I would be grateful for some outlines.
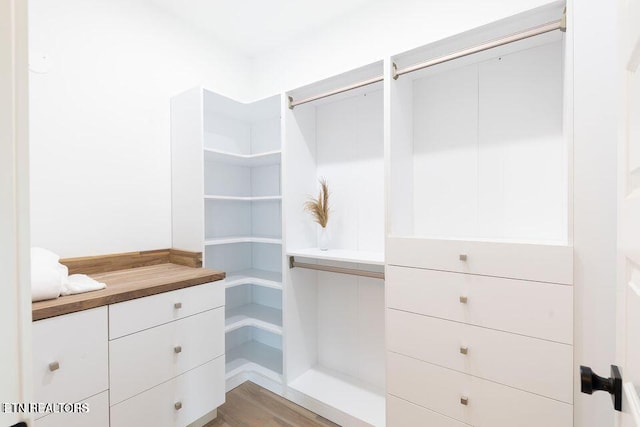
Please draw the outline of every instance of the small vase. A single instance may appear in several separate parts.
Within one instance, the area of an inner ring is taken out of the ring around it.
[[[320,230],[318,240],[318,246],[320,250],[324,251],[328,250],[329,246],[329,235],[328,231],[326,227],[320,227]]]

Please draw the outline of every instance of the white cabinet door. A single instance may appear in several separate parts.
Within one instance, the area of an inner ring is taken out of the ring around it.
[[[35,427],[109,427],[109,401],[108,392],[106,391],[81,402],[88,404],[89,411],[85,413],[56,413],[48,415],[35,421]]]

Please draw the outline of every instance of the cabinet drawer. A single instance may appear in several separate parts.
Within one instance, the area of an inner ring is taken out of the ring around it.
[[[569,286],[439,271],[391,266],[386,267],[387,307],[392,308],[525,335],[569,344],[573,343],[573,287]],[[466,299],[466,303],[461,302],[461,297]]]
[[[108,389],[108,334],[107,307],[100,307],[93,309],[42,320],[33,323],[33,360],[34,392],[35,402],[78,402]]]
[[[389,350],[441,366],[569,403],[573,402],[573,350],[572,346],[474,326],[390,309],[387,312],[387,341]]]
[[[68,413],[70,414],[57,413],[51,414],[37,420],[33,423],[37,427],[109,427],[109,409],[108,392],[106,391],[81,402],[89,404],[89,412],[78,414]]]
[[[224,282],[220,281],[191,287],[115,304],[109,306],[109,338],[113,339],[189,316],[215,308],[223,306],[225,298]]]
[[[166,427],[183,427],[197,420],[214,410],[224,402],[225,396],[225,377],[224,356],[219,357],[208,363],[123,402],[111,407],[111,427],[138,427],[143,426]],[[181,403],[180,410],[175,407],[177,402]]]
[[[468,427],[468,425],[453,419],[429,410],[425,408],[404,400],[398,398],[394,396],[387,395],[387,420],[386,425],[391,427],[414,427],[418,426],[451,427]]]
[[[109,342],[110,373],[110,388],[111,406],[216,358],[224,353],[224,307],[215,309],[114,340]]]
[[[387,243],[387,264],[493,276],[537,281],[571,285],[573,281],[573,248],[568,246],[472,241],[404,238],[388,238]]]
[[[454,371],[405,356],[390,352],[387,358],[388,368],[387,389],[389,394],[414,403],[444,415],[477,427],[568,427],[572,426],[572,405]],[[466,405],[461,404],[462,397],[469,399]]]

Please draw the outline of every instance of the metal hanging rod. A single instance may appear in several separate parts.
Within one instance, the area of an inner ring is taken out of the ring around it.
[[[383,272],[374,272],[363,270],[354,269],[322,265],[317,264],[305,263],[299,262],[295,260],[294,256],[289,256],[289,268],[293,268],[295,267],[323,271],[345,274],[359,276],[374,278],[384,280],[385,276]]]
[[[379,76],[367,80],[356,83],[327,92],[323,93],[299,100],[295,100],[290,96],[288,97],[289,103],[289,109],[292,109],[296,106],[304,104],[311,102],[331,96],[349,91],[355,89],[373,84],[380,82],[384,80],[384,76]]]
[[[566,31],[566,9],[561,20],[554,21],[517,33],[453,53],[400,69],[397,68],[396,64],[393,64],[393,77],[396,81],[399,76],[430,67],[439,64],[484,51],[511,43],[529,38],[549,32],[557,30]]]

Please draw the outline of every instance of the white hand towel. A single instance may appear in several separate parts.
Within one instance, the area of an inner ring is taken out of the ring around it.
[[[103,289],[107,286],[105,284],[97,281],[84,274],[74,274],[69,276],[63,285],[62,290],[62,295],[70,295]]]
[[[67,281],[68,271],[66,266],[59,264],[59,256],[47,250],[40,248],[32,248],[31,253],[31,285],[32,301],[37,301],[58,298],[62,290],[63,283]]]

